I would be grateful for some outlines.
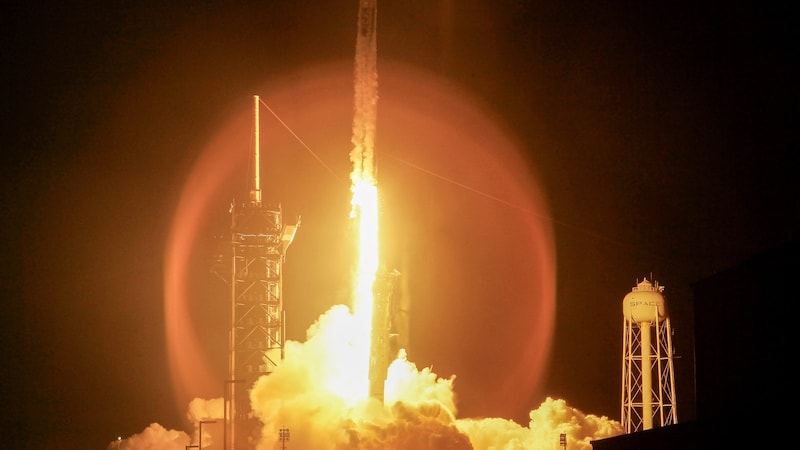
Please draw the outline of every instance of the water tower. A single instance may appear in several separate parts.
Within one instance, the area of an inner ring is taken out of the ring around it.
[[[671,326],[663,294],[664,286],[652,283],[645,278],[624,297],[623,302],[624,323],[622,357],[622,382],[621,421],[627,433],[650,429],[677,423],[677,419]]]

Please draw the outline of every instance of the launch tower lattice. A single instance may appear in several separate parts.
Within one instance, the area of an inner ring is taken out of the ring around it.
[[[254,147],[250,163],[251,171],[249,201],[231,205],[231,229],[226,280],[230,290],[230,308],[228,344],[228,379],[225,383],[225,399],[224,403],[225,425],[224,448],[234,450],[255,448],[260,428],[258,420],[253,414],[248,394],[258,377],[271,374],[284,357],[285,331],[285,318],[282,279],[282,268],[287,249],[293,241],[298,225],[284,225],[280,205],[266,205],[262,203],[260,184],[259,119],[260,98],[254,95]]]

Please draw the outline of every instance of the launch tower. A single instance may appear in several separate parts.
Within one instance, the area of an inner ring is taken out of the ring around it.
[[[664,287],[657,283],[653,284],[645,278],[624,297],[623,304],[624,328],[623,332],[621,421],[626,433],[650,429],[677,423],[672,340],[672,332],[663,294]]]
[[[230,306],[228,378],[225,383],[225,430],[224,445],[227,450],[254,449],[260,427],[251,409],[249,397],[250,389],[259,376],[271,374],[284,357],[285,331],[285,317],[282,290],[282,267],[288,247],[293,241],[298,225],[284,225],[280,205],[264,205],[260,185],[259,114],[260,99],[256,94],[253,106],[253,149],[250,162],[249,201],[231,205],[231,235],[229,249],[228,281],[230,290]]]

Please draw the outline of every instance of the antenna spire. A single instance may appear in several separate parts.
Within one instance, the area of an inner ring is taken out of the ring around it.
[[[259,144],[260,140],[259,131],[259,105],[260,101],[258,95],[254,95],[253,114],[254,126],[253,124],[254,136],[254,146],[252,166],[252,181],[250,195],[250,202],[254,205],[261,205],[260,174],[260,155]]]

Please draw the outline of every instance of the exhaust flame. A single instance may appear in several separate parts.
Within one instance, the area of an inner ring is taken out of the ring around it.
[[[353,379],[358,380],[352,391],[342,392],[343,396],[352,402],[367,397],[369,390],[369,365],[373,304],[374,299],[372,290],[378,266],[378,225],[377,202],[377,187],[374,182],[367,179],[361,179],[356,182],[354,177],[351,217],[354,221],[358,237],[355,282],[353,297],[353,309],[356,331],[352,344],[356,349],[353,355],[355,359],[351,364],[354,369]]]

